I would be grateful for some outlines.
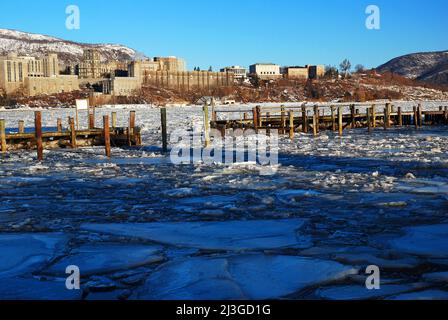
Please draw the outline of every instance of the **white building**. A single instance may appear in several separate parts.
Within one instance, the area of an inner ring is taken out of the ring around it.
[[[275,64],[269,63],[256,63],[258,64],[251,65],[249,68],[250,75],[254,75],[259,77],[259,78],[268,80],[273,79],[277,79],[282,77],[282,75],[280,71],[280,66]]]
[[[242,82],[247,78],[247,69],[239,66],[229,66],[231,67],[226,67],[220,70],[222,72],[229,72],[234,73],[235,77],[235,81]]]

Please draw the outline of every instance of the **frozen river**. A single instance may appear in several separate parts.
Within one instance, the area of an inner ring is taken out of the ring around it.
[[[0,299],[26,298],[97,299],[265,299],[284,297],[294,299],[362,299],[375,298],[408,299],[419,298],[448,299],[448,130],[444,127],[377,129],[369,135],[365,129],[347,130],[341,138],[331,132],[322,132],[319,137],[297,134],[293,142],[282,136],[279,142],[279,164],[275,175],[261,175],[258,167],[253,165],[194,164],[174,165],[160,151],[160,112],[157,108],[135,106],[114,108],[118,113],[118,125],[126,125],[129,111],[137,110],[137,124],[143,128],[143,148],[129,150],[113,149],[111,161],[105,159],[103,148],[45,151],[43,163],[37,163],[35,151],[8,153],[0,161]],[[189,128],[202,123],[202,107],[174,107],[168,109],[168,133],[177,128]],[[33,125],[33,112],[28,110],[0,112],[9,128],[16,128],[18,120],[25,120],[28,127]],[[70,265],[79,266],[82,290],[67,290],[65,286],[66,268]],[[381,271],[381,290],[366,290],[366,267],[375,264]],[[57,119],[75,114],[69,109],[43,110],[43,126],[54,127]],[[110,114],[112,108],[97,109],[97,125],[101,126],[101,114]],[[87,122],[82,114],[81,123]]]

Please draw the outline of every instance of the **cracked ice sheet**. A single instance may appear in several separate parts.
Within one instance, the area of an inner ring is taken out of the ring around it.
[[[61,276],[65,275],[66,266],[75,265],[79,267],[81,272],[84,276],[103,274],[121,270],[125,270],[162,261],[165,258],[160,254],[161,246],[138,245],[97,244],[95,245],[85,245],[79,248],[74,249],[69,256],[60,260],[45,271],[45,274],[49,274]]]
[[[59,233],[44,233],[40,234],[0,234],[0,251],[1,255],[0,264],[0,278],[14,276],[32,272],[37,268],[44,264],[54,257],[56,252],[60,249],[64,247],[67,241],[67,236]]]
[[[147,223],[137,224],[85,224],[81,226],[82,229],[93,232],[105,233],[143,239],[175,246],[180,247],[188,247],[209,250],[256,250],[286,248],[291,247],[304,248],[312,246],[310,237],[297,234],[297,231],[304,226],[306,220],[298,219],[290,219],[288,220],[266,220],[244,221],[204,222]]]
[[[392,248],[398,251],[413,254],[420,256],[424,256],[444,258],[448,257],[448,224],[442,224],[440,225],[432,225],[412,227],[404,229],[406,232],[405,236],[399,238],[390,240],[390,244]]]
[[[145,284],[137,293],[136,298],[152,300],[180,300],[199,300],[206,299],[210,300],[251,299],[257,300],[278,298],[293,294],[309,287],[343,279],[349,275],[359,272],[351,267],[331,261],[293,256],[270,256],[258,254],[250,255],[233,256],[218,258],[196,258],[169,263],[162,266],[149,277]]]

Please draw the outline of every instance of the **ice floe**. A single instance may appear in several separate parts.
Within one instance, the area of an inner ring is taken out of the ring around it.
[[[390,240],[390,244],[392,248],[398,251],[422,256],[437,257],[441,258],[448,257],[448,224],[442,224],[438,225],[434,225],[411,227],[405,229],[406,233],[404,236],[399,238]]]
[[[200,257],[168,263],[162,266],[150,276],[143,287],[138,292],[135,298],[144,299],[213,299],[269,299],[282,297],[290,295],[309,287],[342,279],[359,271],[350,267],[331,261],[293,256],[272,256],[257,254],[209,258]]]
[[[78,266],[82,275],[87,276],[108,273],[120,270],[126,270],[153,263],[162,261],[164,258],[160,251],[161,247],[157,246],[106,244],[98,244],[96,245],[85,245],[75,249],[66,257],[60,260],[45,271],[46,274],[64,275],[67,266],[74,265]]]
[[[57,250],[59,250],[63,248],[67,241],[67,236],[59,233],[35,233],[33,234],[0,234],[0,251],[1,255],[0,264],[0,278],[13,276],[31,272],[42,265],[46,263],[55,256]]]
[[[179,247],[188,247],[201,249],[218,250],[254,250],[273,249],[293,247],[307,247],[311,246],[311,239],[304,235],[299,235],[298,230],[304,226],[306,220],[298,219],[285,219],[283,220],[226,221],[222,222],[180,222],[158,223],[126,224],[85,224],[80,227],[83,229],[89,231],[143,239]]]

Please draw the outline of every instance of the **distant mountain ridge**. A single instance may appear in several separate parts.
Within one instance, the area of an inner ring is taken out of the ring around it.
[[[103,61],[112,61],[110,60],[126,61],[133,60],[137,58],[143,58],[144,56],[133,49],[119,44],[88,44],[69,41],[49,36],[6,29],[0,29],[0,55],[6,55],[9,53],[17,53],[18,55],[33,56],[41,56],[47,53],[57,53],[61,62],[65,64],[76,63],[80,62],[83,54],[83,50],[87,48],[94,48],[99,50]]]
[[[410,54],[395,58],[375,69],[380,73],[388,71],[413,79],[440,85],[448,85],[448,51],[441,51],[437,52],[426,52]]]

